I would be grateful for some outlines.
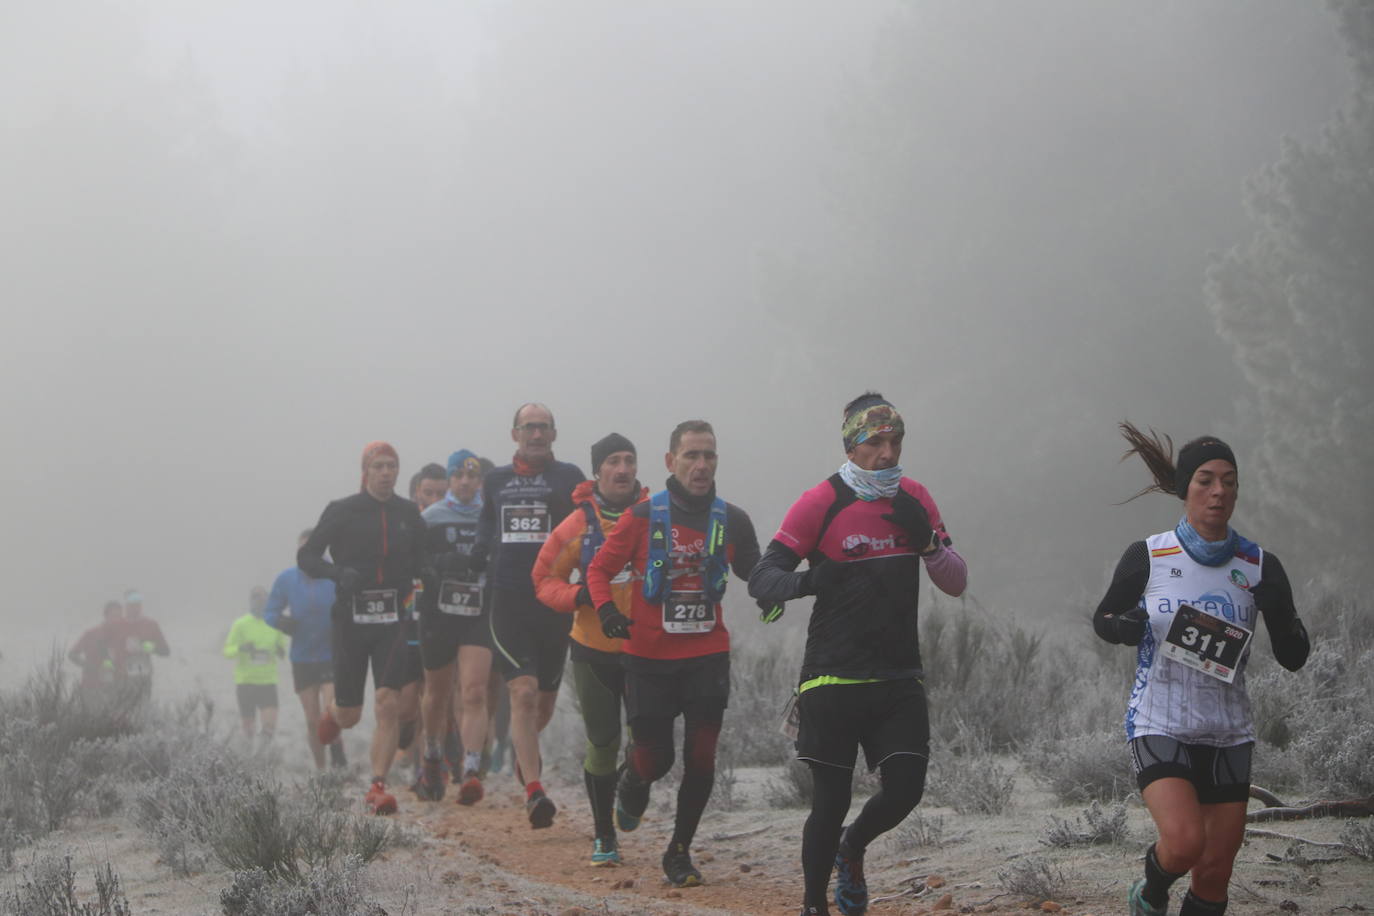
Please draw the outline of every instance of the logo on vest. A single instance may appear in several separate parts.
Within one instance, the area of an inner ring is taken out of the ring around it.
[[[1182,573],[1181,569],[1175,568],[1170,568],[1170,576],[1173,578],[1182,578]]]
[[[863,534],[853,534],[844,538],[841,544],[841,550],[848,557],[860,557],[875,551],[892,550],[906,545],[908,539],[903,536],[891,535],[881,538],[873,538]]]
[[[1248,579],[1240,569],[1233,569],[1230,574],[1231,581],[1240,588],[1248,590],[1250,586]]]

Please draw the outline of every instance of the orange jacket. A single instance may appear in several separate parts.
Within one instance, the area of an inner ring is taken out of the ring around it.
[[[586,530],[587,521],[583,503],[591,503],[604,534],[609,534],[620,516],[606,517],[593,496],[594,480],[584,480],[571,493],[575,509],[551,533],[541,548],[531,574],[538,599],[549,608],[562,613],[576,613],[570,637],[579,643],[599,651],[617,653],[621,651],[622,640],[604,636],[595,608],[589,605],[578,606],[576,599],[582,584],[581,579],[576,583],[570,581],[575,570],[583,574],[579,568],[583,536]],[[629,614],[634,577],[626,570],[612,582],[612,600],[623,613]],[[648,487],[640,490],[637,502],[648,499]]]

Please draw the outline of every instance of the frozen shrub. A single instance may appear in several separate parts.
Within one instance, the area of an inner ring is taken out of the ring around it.
[[[224,916],[384,916],[385,912],[377,903],[365,897],[362,879],[363,862],[355,858],[347,857],[333,864],[308,870],[296,880],[286,880],[258,868],[235,872],[230,886],[221,892],[220,903]]]
[[[892,831],[893,838],[902,849],[932,848],[942,848],[947,841],[945,831],[945,818],[938,815],[927,817],[919,811],[915,811]]]
[[[989,753],[968,755],[955,759],[946,757],[933,774],[928,786],[928,794],[936,803],[951,807],[959,814],[977,814],[1002,815],[1012,807],[1014,790],[1014,774],[1012,769]]]
[[[1120,801],[1135,792],[1136,786],[1122,734],[1117,728],[1107,732],[1102,731],[1070,737],[1046,738],[1037,742],[1022,755],[1032,774],[1064,804],[1083,803],[1093,801]]]
[[[1348,846],[1354,854],[1363,859],[1368,860],[1374,859],[1374,823],[1366,819],[1347,819],[1340,835],[1340,840]]]
[[[793,760],[778,768],[777,774],[769,779],[765,785],[765,798],[769,806],[776,808],[810,808],[814,795],[814,782],[809,766],[801,761]]]
[[[1014,860],[998,872],[998,880],[1008,892],[1036,903],[1065,897],[1070,882],[1069,878],[1059,866],[1042,857],[1031,855]]]
[[[780,733],[778,726],[785,703],[795,687],[799,657],[747,648],[737,648],[731,652],[731,685],[730,706],[724,719],[718,746],[720,758],[733,767],[772,765],[786,761],[792,754],[792,742]]]
[[[84,903],[77,899],[75,876],[70,854],[44,856],[25,869],[23,877],[5,901],[7,913],[17,916],[129,916],[131,909],[122,891],[119,878],[109,863],[97,869],[95,876],[95,899]]]
[[[1122,843],[1127,834],[1127,819],[1125,805],[1115,804],[1104,810],[1098,801],[1093,801],[1085,811],[1071,820],[1051,816],[1046,826],[1044,835],[1040,841],[1043,845],[1061,848],[1077,846]]]

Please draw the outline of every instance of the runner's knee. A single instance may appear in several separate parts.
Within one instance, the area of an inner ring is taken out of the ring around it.
[[[644,782],[652,782],[658,780],[670,770],[675,759],[672,745],[646,745],[636,741],[632,746],[629,758],[630,766],[635,776]]]
[[[588,740],[584,762],[584,767],[587,772],[595,776],[600,775],[608,775],[615,772],[619,750],[619,741],[617,735],[617,740],[611,744],[597,745]]]
[[[705,773],[714,773],[715,761],[721,722],[712,720],[702,721],[698,720],[686,722],[684,740],[684,767],[688,770]]]
[[[903,809],[907,812],[915,808],[923,796],[927,765],[926,758],[915,755],[903,754],[890,758],[882,763],[879,768],[881,790],[894,809]]]

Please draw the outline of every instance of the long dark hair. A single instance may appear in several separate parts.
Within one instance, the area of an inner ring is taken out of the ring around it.
[[[1151,428],[1148,435],[1142,432],[1130,421],[1122,421],[1117,427],[1131,447],[1122,456],[1121,461],[1125,461],[1133,455],[1139,456],[1151,473],[1154,481],[1120,504],[1124,504],[1151,492],[1158,492],[1175,495],[1177,470],[1175,463],[1172,438]]]

